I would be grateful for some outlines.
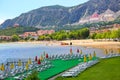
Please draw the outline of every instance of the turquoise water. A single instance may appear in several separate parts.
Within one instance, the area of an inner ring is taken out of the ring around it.
[[[71,46],[66,46],[50,45],[46,46],[45,44],[41,44],[25,43],[21,43],[23,44],[17,43],[4,43],[0,44],[0,63],[4,62],[6,59],[11,58],[34,58],[36,56],[41,56],[39,55],[43,54],[44,51],[50,55],[59,54],[57,55],[64,54],[68,54],[70,51]],[[77,53],[77,49],[81,49],[83,52],[83,54],[93,53],[93,51],[96,51],[97,56],[104,56],[103,51],[102,49],[92,48],[88,48],[80,46],[72,46],[73,53],[75,54]]]

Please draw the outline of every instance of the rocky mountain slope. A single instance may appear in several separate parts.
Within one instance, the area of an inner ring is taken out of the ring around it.
[[[66,24],[70,24],[78,22],[80,19],[81,18],[84,16],[92,15],[96,10],[99,14],[104,12],[108,9],[110,9],[115,12],[119,11],[120,9],[120,0],[89,0],[89,1],[83,4],[77,5],[78,6],[69,7],[65,7],[57,5],[53,6],[49,6],[40,8],[30,11],[26,13],[24,13],[17,17],[13,19],[9,19],[4,22],[4,23],[0,25],[0,28],[6,28],[10,26],[12,26],[17,23],[18,24],[24,26],[40,27],[53,26],[61,26]]]

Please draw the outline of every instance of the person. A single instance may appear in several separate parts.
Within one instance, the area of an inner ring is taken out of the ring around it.
[[[70,45],[72,45],[72,42],[70,42]]]

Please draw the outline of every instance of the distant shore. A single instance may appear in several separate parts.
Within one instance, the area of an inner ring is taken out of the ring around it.
[[[75,46],[79,46],[90,47],[97,48],[110,49],[120,49],[120,42],[108,41],[97,41],[90,39],[86,39],[84,40],[70,40],[56,41],[25,41],[21,42],[23,41],[15,42],[4,42],[7,43],[19,43],[17,44],[21,43],[19,44],[26,43],[39,44],[52,45],[61,45],[61,42],[68,43],[72,42],[72,45]],[[4,44],[3,42],[2,44]]]
[[[91,39],[88,39],[84,40],[66,40],[61,42],[70,43],[71,41],[73,45],[78,46],[91,47],[97,48],[110,49],[120,49],[120,42],[108,41],[96,41]]]

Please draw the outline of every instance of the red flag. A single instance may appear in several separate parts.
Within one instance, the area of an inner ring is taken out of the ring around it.
[[[48,54],[46,54],[46,58],[48,58]]]
[[[35,58],[35,61],[37,61],[37,55]]]
[[[38,64],[41,64],[41,62],[39,58],[38,60]]]

